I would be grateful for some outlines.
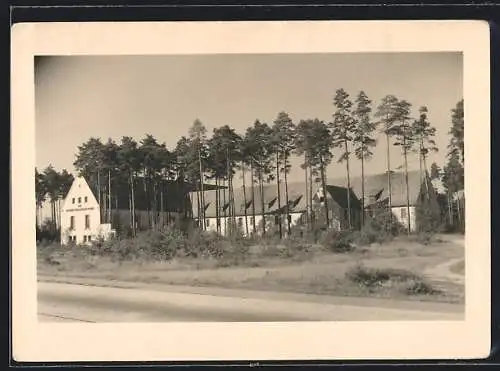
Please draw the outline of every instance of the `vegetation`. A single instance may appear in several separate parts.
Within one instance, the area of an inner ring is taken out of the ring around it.
[[[225,230],[235,233],[234,179],[237,174],[250,177],[250,192],[245,193],[245,212],[252,216],[253,223],[246,222],[247,235],[261,232],[265,237],[269,226],[255,223],[256,205],[252,202],[260,194],[260,212],[264,214],[263,185],[270,183],[284,184],[285,205],[281,205],[281,188],[277,186],[278,220],[287,222],[277,224],[279,237],[293,235],[289,215],[288,175],[291,169],[291,157],[296,156],[303,158],[301,166],[307,186],[306,198],[307,212],[304,217],[309,233],[319,228],[328,229],[331,225],[328,203],[323,201],[324,211],[313,210],[313,184],[318,180],[325,196],[328,166],[335,157],[346,164],[346,185],[349,190],[353,160],[360,161],[363,188],[361,198],[363,207],[362,226],[374,224],[365,216],[364,167],[378,142],[376,129],[386,138],[388,175],[392,172],[389,153],[390,146],[400,146],[408,190],[408,157],[415,153],[420,158],[422,178],[428,178],[427,159],[430,152],[437,151],[434,138],[436,131],[427,118],[428,111],[425,106],[420,107],[417,118],[413,119],[411,113],[412,104],[393,95],[384,96],[372,116],[372,102],[363,90],[358,92],[353,103],[347,90],[337,89],[333,100],[333,122],[326,123],[316,118],[306,118],[295,121],[284,111],[278,113],[272,125],[257,120],[242,134],[227,126],[217,128],[208,136],[207,129],[198,118],[194,121],[186,136],[180,138],[174,149],[168,149],[165,143],[160,143],[152,134],[147,134],[139,141],[124,135],[118,143],[109,138],[105,143],[99,138],[91,138],[79,146],[74,164],[77,173],[87,179],[100,204],[102,221],[112,223],[112,210],[116,207],[120,193],[127,193],[130,216],[129,228],[132,238],[138,234],[136,215],[139,189],[144,196],[143,205],[148,216],[147,230],[159,231],[169,224],[161,216],[164,211],[180,213],[186,221],[192,218],[191,209],[186,204],[173,206],[168,204],[169,184],[174,183],[181,189],[181,197],[187,198],[190,191],[201,191],[193,204],[201,231],[206,231],[204,190],[210,180],[220,187],[216,192],[217,231],[221,231],[221,218],[227,224]],[[463,205],[454,208],[453,195],[463,188],[463,100],[452,110],[448,162],[441,170],[435,163],[431,165],[431,177],[442,179],[448,194],[444,203],[442,199],[438,206],[439,212],[423,213],[421,220],[433,219],[426,223],[425,233],[435,232],[444,225],[464,227]],[[58,172],[50,166],[40,172],[35,168],[37,219],[41,219],[38,211],[44,201],[49,200],[52,208],[50,224],[43,226],[50,229],[50,235],[57,235],[61,202],[74,178],[65,170]],[[388,176],[388,198],[384,215],[388,220],[382,223],[391,234],[400,229],[391,212],[391,180]],[[347,192],[347,208],[348,230],[352,227],[350,198]],[[409,195],[406,204],[409,216]],[[324,221],[319,218],[319,213],[324,214]]]
[[[292,238],[281,241],[278,236],[271,236],[254,238],[226,237],[196,229],[187,234],[175,228],[168,228],[164,230],[138,232],[136,238],[123,238],[107,241],[95,241],[92,245],[63,247],[56,245],[40,246],[38,250],[38,273],[40,279],[71,281],[78,279],[98,279],[149,283],[223,287],[347,296],[386,297],[463,303],[464,287],[452,282],[444,286],[439,276],[437,280],[412,271],[426,272],[426,267],[431,267],[453,258],[463,258],[463,248],[453,243],[432,241],[441,244],[430,249],[404,236],[386,238],[384,233],[365,230],[369,238],[363,242],[357,232],[323,232],[315,243],[313,238]],[[377,238],[384,243],[377,243]]]

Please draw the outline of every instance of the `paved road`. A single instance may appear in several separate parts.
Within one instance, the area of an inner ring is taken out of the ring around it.
[[[256,298],[202,294],[168,291],[144,287],[104,287],[62,283],[38,282],[38,317],[40,321],[77,322],[179,322],[193,321],[202,322],[224,321],[255,322],[276,321],[361,320],[463,320],[463,314],[459,311],[408,309],[341,304],[323,303],[291,300],[285,296],[275,295],[271,298]]]

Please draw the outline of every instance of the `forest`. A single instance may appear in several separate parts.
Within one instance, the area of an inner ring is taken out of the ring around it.
[[[425,176],[442,181],[446,194],[440,205],[442,209],[440,225],[458,228],[450,207],[453,195],[464,188],[464,116],[463,99],[450,108],[450,124],[448,132],[438,134],[450,136],[447,148],[437,148],[435,138],[438,133],[428,118],[428,110],[425,105],[414,109],[411,102],[389,94],[377,102],[372,102],[363,90],[352,96],[344,89],[340,88],[334,94],[331,120],[327,122],[314,117],[294,120],[285,112],[278,112],[273,122],[267,123],[257,119],[242,134],[227,125],[215,129],[210,134],[200,119],[195,119],[186,136],[178,139],[174,148],[169,148],[150,133],[138,140],[126,135],[117,141],[92,137],[78,147],[74,167],[78,175],[85,177],[99,201],[104,219],[113,206],[119,190],[126,190],[130,215],[129,236],[134,237],[137,233],[134,219],[139,186],[144,191],[145,199],[141,207],[150,212],[150,229],[161,228],[157,214],[167,209],[165,193],[168,184],[179,184],[185,195],[194,190],[206,190],[209,185],[221,186],[225,192],[216,191],[218,205],[228,205],[229,216],[235,215],[233,198],[235,176],[240,175],[243,180],[243,190],[250,186],[251,194],[245,196],[245,203],[252,200],[252,194],[262,191],[267,183],[285,184],[285,205],[277,206],[286,217],[288,200],[287,187],[293,157],[301,159],[300,167],[306,184],[318,183],[324,190],[329,165],[335,160],[345,166],[346,188],[350,189],[350,182],[354,161],[360,164],[362,179],[376,146],[384,146],[388,174],[393,170],[389,153],[391,146],[397,146],[400,150],[404,173],[408,173],[408,160],[412,155],[419,160],[419,171]],[[37,232],[41,237],[57,239],[61,204],[72,183],[74,177],[65,169],[59,171],[50,165],[44,169],[35,169],[35,192],[37,212]],[[440,166],[435,163],[429,164],[429,154],[438,151],[446,151],[446,162]],[[198,226],[203,231],[205,227],[203,191],[200,202],[192,206],[197,208],[200,222]],[[50,201],[51,218],[42,224],[40,210],[44,201]],[[309,194],[307,200],[308,209],[313,204]],[[364,203],[364,187],[359,199]],[[390,176],[387,187],[391,195]],[[308,217],[307,222],[312,223],[312,218]]]

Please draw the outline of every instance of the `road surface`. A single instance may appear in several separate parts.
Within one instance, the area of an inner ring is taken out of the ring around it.
[[[327,300],[320,302],[316,300],[307,300],[307,295],[298,295],[294,297],[275,293],[253,297],[239,297],[235,295],[222,295],[215,290],[215,294],[186,292],[150,287],[111,287],[49,282],[38,282],[38,321],[49,322],[173,322],[184,322],[188,321],[207,322],[232,321],[247,322],[291,321],[394,320],[463,320],[463,311],[457,310],[461,306],[451,305],[434,305],[420,306],[416,303],[405,308],[400,307],[363,305],[358,301],[352,299],[353,305],[347,304],[350,300],[345,298],[340,304]]]

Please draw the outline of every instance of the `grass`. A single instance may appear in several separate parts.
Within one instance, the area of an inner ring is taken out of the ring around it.
[[[465,274],[465,261],[461,261],[459,262],[454,264],[450,267],[450,271],[453,273],[463,275]]]
[[[453,242],[441,241],[423,245],[405,236],[386,243],[370,245],[340,252],[336,252],[318,245],[294,241],[283,242],[269,241],[253,241],[244,247],[231,245],[227,240],[219,247],[210,246],[210,251],[216,251],[213,255],[201,252],[195,256],[191,254],[178,254],[169,259],[146,259],[139,254],[127,259],[119,259],[116,254],[97,252],[91,249],[78,247],[64,248],[57,246],[39,247],[38,252],[38,274],[63,278],[90,278],[121,281],[198,286],[305,293],[340,296],[372,297],[457,303],[464,303],[464,286],[451,282],[438,282],[421,274],[425,269],[455,258],[463,257],[463,247]]]

